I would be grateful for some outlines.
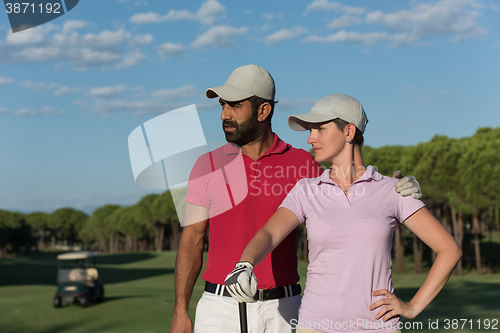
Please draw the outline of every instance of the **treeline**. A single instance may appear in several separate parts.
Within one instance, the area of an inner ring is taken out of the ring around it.
[[[170,191],[159,194],[151,194],[144,197],[136,204],[132,206],[106,205],[98,208],[89,216],[83,212],[70,208],[61,208],[50,214],[42,212],[36,212],[25,214],[0,210],[0,258],[4,257],[6,251],[14,254],[27,253],[33,250],[39,251],[60,249],[62,245],[71,249],[76,245],[81,248],[111,253],[146,251],[176,250],[181,228],[177,216]]]
[[[464,256],[457,266],[456,273],[462,275],[465,263],[467,270],[474,266],[478,272],[493,271],[499,262],[500,243],[493,243],[493,237],[500,229],[500,128],[480,128],[471,138],[453,139],[443,136],[435,136],[431,141],[413,146],[388,146],[375,149],[368,146],[361,148],[365,165],[374,165],[383,175],[392,175],[394,170],[402,170],[403,174],[414,175],[419,182],[423,193],[423,201],[436,218],[449,230],[463,250]],[[394,252],[396,271],[400,273],[404,271],[404,251],[410,249],[414,259],[414,270],[418,273],[422,271],[423,262],[432,263],[436,255],[400,223],[394,235]],[[302,247],[302,253],[306,253],[305,231],[301,231],[303,236],[299,243]]]
[[[364,163],[374,165],[382,174],[391,175],[394,170],[402,170],[404,174],[414,175],[420,183],[427,207],[451,233],[464,250],[464,257],[457,267],[456,272],[461,275],[463,270],[475,267],[478,272],[492,271],[500,258],[500,244],[492,242],[493,234],[497,237],[500,226],[500,128],[481,128],[471,138],[453,139],[443,136],[435,136],[431,141],[413,146],[390,146],[378,148],[363,147]],[[7,252],[26,252],[31,249],[46,250],[48,246],[55,251],[57,244],[79,244],[85,248],[112,253],[157,250],[176,250],[181,229],[170,191],[160,194],[148,195],[132,206],[105,205],[97,209],[89,216],[82,212],[71,208],[61,208],[50,214],[39,212],[25,214],[0,210],[0,258]],[[404,254],[413,254],[415,272],[421,272],[424,265],[430,265],[436,255],[400,224],[394,238],[395,267],[397,272],[404,272]],[[307,259],[307,241],[304,227],[301,225],[299,241],[299,257]]]

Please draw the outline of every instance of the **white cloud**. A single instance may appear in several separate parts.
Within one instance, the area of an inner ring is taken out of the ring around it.
[[[121,95],[125,89],[125,85],[119,85],[114,87],[110,86],[96,88],[92,87],[89,90],[89,95],[90,95],[95,98],[108,99],[117,97]]]
[[[6,40],[7,44],[12,45],[19,45],[19,46],[35,44],[40,42],[44,40],[44,33],[39,30],[30,31],[37,28],[34,28],[22,31],[13,34],[9,29],[6,35]]]
[[[366,9],[361,7],[345,6],[338,2],[331,2],[327,0],[315,0],[306,7],[306,13],[310,11],[333,11],[346,13],[356,15],[360,15],[364,13]]]
[[[0,86],[3,85],[11,83],[15,82],[14,81],[14,79],[6,77],[0,76]]]
[[[358,24],[363,23],[363,19],[359,17],[348,14],[343,14],[340,18],[336,18],[332,20],[332,21],[328,26],[329,28],[336,29],[344,28],[350,26]]]
[[[229,26],[216,26],[209,29],[209,30],[192,42],[191,46],[194,48],[204,48],[208,47],[217,48],[225,48],[235,46],[235,43],[233,42],[232,37],[245,34],[249,30],[246,27],[236,28]]]
[[[83,28],[89,25],[90,23],[85,21],[79,20],[68,20],[63,24],[63,28],[62,29],[63,33],[67,33],[71,31]]]
[[[197,92],[197,90],[195,86],[191,85],[187,85],[174,89],[165,89],[152,92],[151,95],[158,98],[163,99],[169,100],[174,99],[179,99],[186,98],[194,96]]]
[[[217,18],[226,16],[225,15],[226,8],[216,0],[210,0],[203,2],[196,15],[200,22],[204,24],[213,24]]]
[[[36,30],[33,34],[16,33],[15,35],[7,33],[5,43],[0,40],[0,63],[31,63],[52,61],[59,65],[69,62],[74,70],[86,70],[96,68],[104,69],[113,68],[119,69],[136,65],[146,58],[140,51],[141,47],[153,41],[153,36],[149,34],[138,34],[134,35],[122,28],[115,31],[104,30],[98,33],[81,34],[76,31],[72,31],[72,27],[83,27],[82,22],[68,21],[66,29],[52,25],[50,30],[55,32],[48,34],[44,31],[38,31],[34,28],[26,31]]]
[[[54,92],[54,95],[57,96],[65,95],[69,94],[73,92],[72,89],[66,86],[65,86],[58,89]]]
[[[33,109],[28,107],[19,109],[15,112],[14,111],[14,115],[19,116],[29,116],[50,115],[56,115],[63,114],[65,110],[57,110],[53,107],[48,106],[44,106],[39,110]]]
[[[14,113],[17,116],[34,116],[38,115],[39,112],[36,110],[35,110],[28,108],[22,108],[18,110]]]
[[[167,14],[163,15],[153,12],[140,13],[133,15],[130,19],[130,23],[141,24],[145,24],[158,23],[166,21],[192,20],[200,22],[200,23],[210,25],[214,23],[217,19],[225,17],[226,8],[216,0],[208,0],[203,2],[196,13],[192,13],[186,10],[177,10],[171,9]]]
[[[452,36],[452,41],[459,41],[468,38],[482,35],[487,33],[487,30],[480,26],[476,20],[483,14],[479,11],[485,7],[475,0],[442,0],[435,3],[421,3],[415,4],[410,10],[403,10],[392,13],[384,13],[380,11],[371,12],[366,15],[366,22],[381,25],[394,33],[407,34],[408,39],[406,44],[412,44],[432,35],[437,35]],[[396,40],[397,44],[404,41],[400,39]]]
[[[116,68],[121,69],[137,65],[141,62],[146,59],[146,56],[140,52],[139,51],[135,51],[135,52],[125,55],[122,61],[116,65]]]
[[[47,106],[46,106],[41,109],[41,113],[45,115],[53,115],[62,114],[65,112],[62,110],[56,110],[55,108]]]
[[[262,31],[270,31],[268,30],[272,29],[272,25],[268,24],[264,24],[266,25],[262,25],[261,28]]]
[[[164,59],[166,59],[175,56],[181,56],[185,51],[185,46],[184,46],[180,43],[172,43],[168,42],[163,44],[158,47],[158,52],[160,56]]]
[[[28,89],[32,89],[38,91],[48,91],[56,89],[60,87],[60,85],[56,83],[46,83],[43,81],[38,82],[28,81],[24,81],[19,85],[22,87]]]
[[[301,41],[308,43],[320,42],[323,43],[331,43],[344,42],[361,43],[365,45],[373,45],[379,41],[389,39],[387,33],[382,33],[374,32],[368,33],[348,32],[341,30],[334,34],[324,37],[315,35],[306,37]]]
[[[274,20],[278,19],[283,18],[284,15],[281,13],[279,14],[265,13],[261,15],[263,16],[262,17],[267,20]]]
[[[306,32],[307,31],[305,28],[301,27],[295,27],[291,29],[282,29],[264,38],[265,43],[269,44],[273,44],[277,43],[294,38]]]
[[[10,112],[7,108],[1,107],[0,108],[0,115],[3,114],[10,114]]]

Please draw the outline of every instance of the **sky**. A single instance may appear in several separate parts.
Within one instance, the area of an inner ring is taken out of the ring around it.
[[[50,212],[62,207],[72,207],[89,213],[103,204],[133,205],[145,194],[162,192],[139,188],[134,182],[127,142],[129,134],[142,123],[167,112],[195,103],[207,142],[224,142],[219,102],[205,97],[206,88],[222,85],[236,67],[254,63],[267,69],[275,79],[277,103],[272,128],[282,139],[298,148],[308,149],[306,132],[294,132],[287,125],[288,115],[308,112],[316,101],[329,94],[342,93],[355,97],[363,105],[369,120],[365,133],[365,144],[374,147],[390,145],[413,145],[428,141],[436,134],[456,138],[472,136],[479,127],[500,127],[499,93],[500,81],[500,6],[498,2],[478,0],[407,1],[399,0],[334,1],[324,0],[292,1],[239,1],[81,0],[73,10],[50,22],[22,32],[12,33],[7,14],[0,14],[0,209],[25,212],[38,211]],[[177,130],[180,135],[193,129],[187,122]]]

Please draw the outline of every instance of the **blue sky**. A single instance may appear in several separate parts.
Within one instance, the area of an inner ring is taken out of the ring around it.
[[[331,1],[327,0],[289,1],[255,1],[249,2],[217,0],[179,2],[152,0],[82,0],[72,11],[48,23],[13,35],[6,14],[0,14],[0,208],[27,212],[38,210],[49,212],[68,205],[88,212],[108,202],[129,206],[151,191],[135,186],[128,154],[127,139],[133,129],[155,116],[193,103],[197,106],[207,142],[224,141],[218,101],[205,98],[205,88],[221,85],[236,67],[252,63],[266,68],[275,78],[278,101],[272,127],[285,141],[307,150],[306,133],[293,132],[285,122],[290,114],[308,112],[315,101],[329,94],[344,93],[355,97],[363,104],[369,119],[365,135],[365,144],[376,147],[387,145],[412,145],[429,140],[436,134],[458,137],[471,136],[478,127],[500,127],[498,99],[500,83],[500,7],[497,2],[476,0],[406,1]],[[178,130],[190,131],[190,124]]]

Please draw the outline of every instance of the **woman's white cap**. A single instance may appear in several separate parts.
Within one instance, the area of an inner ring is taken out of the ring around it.
[[[296,131],[302,131],[309,130],[309,124],[314,123],[320,123],[330,121],[334,119],[339,118],[350,123],[354,123],[357,128],[363,133],[368,122],[366,114],[362,106],[359,101],[352,97],[344,94],[333,94],[322,98],[315,103],[310,112],[291,116],[288,119],[288,124],[290,128]]]

